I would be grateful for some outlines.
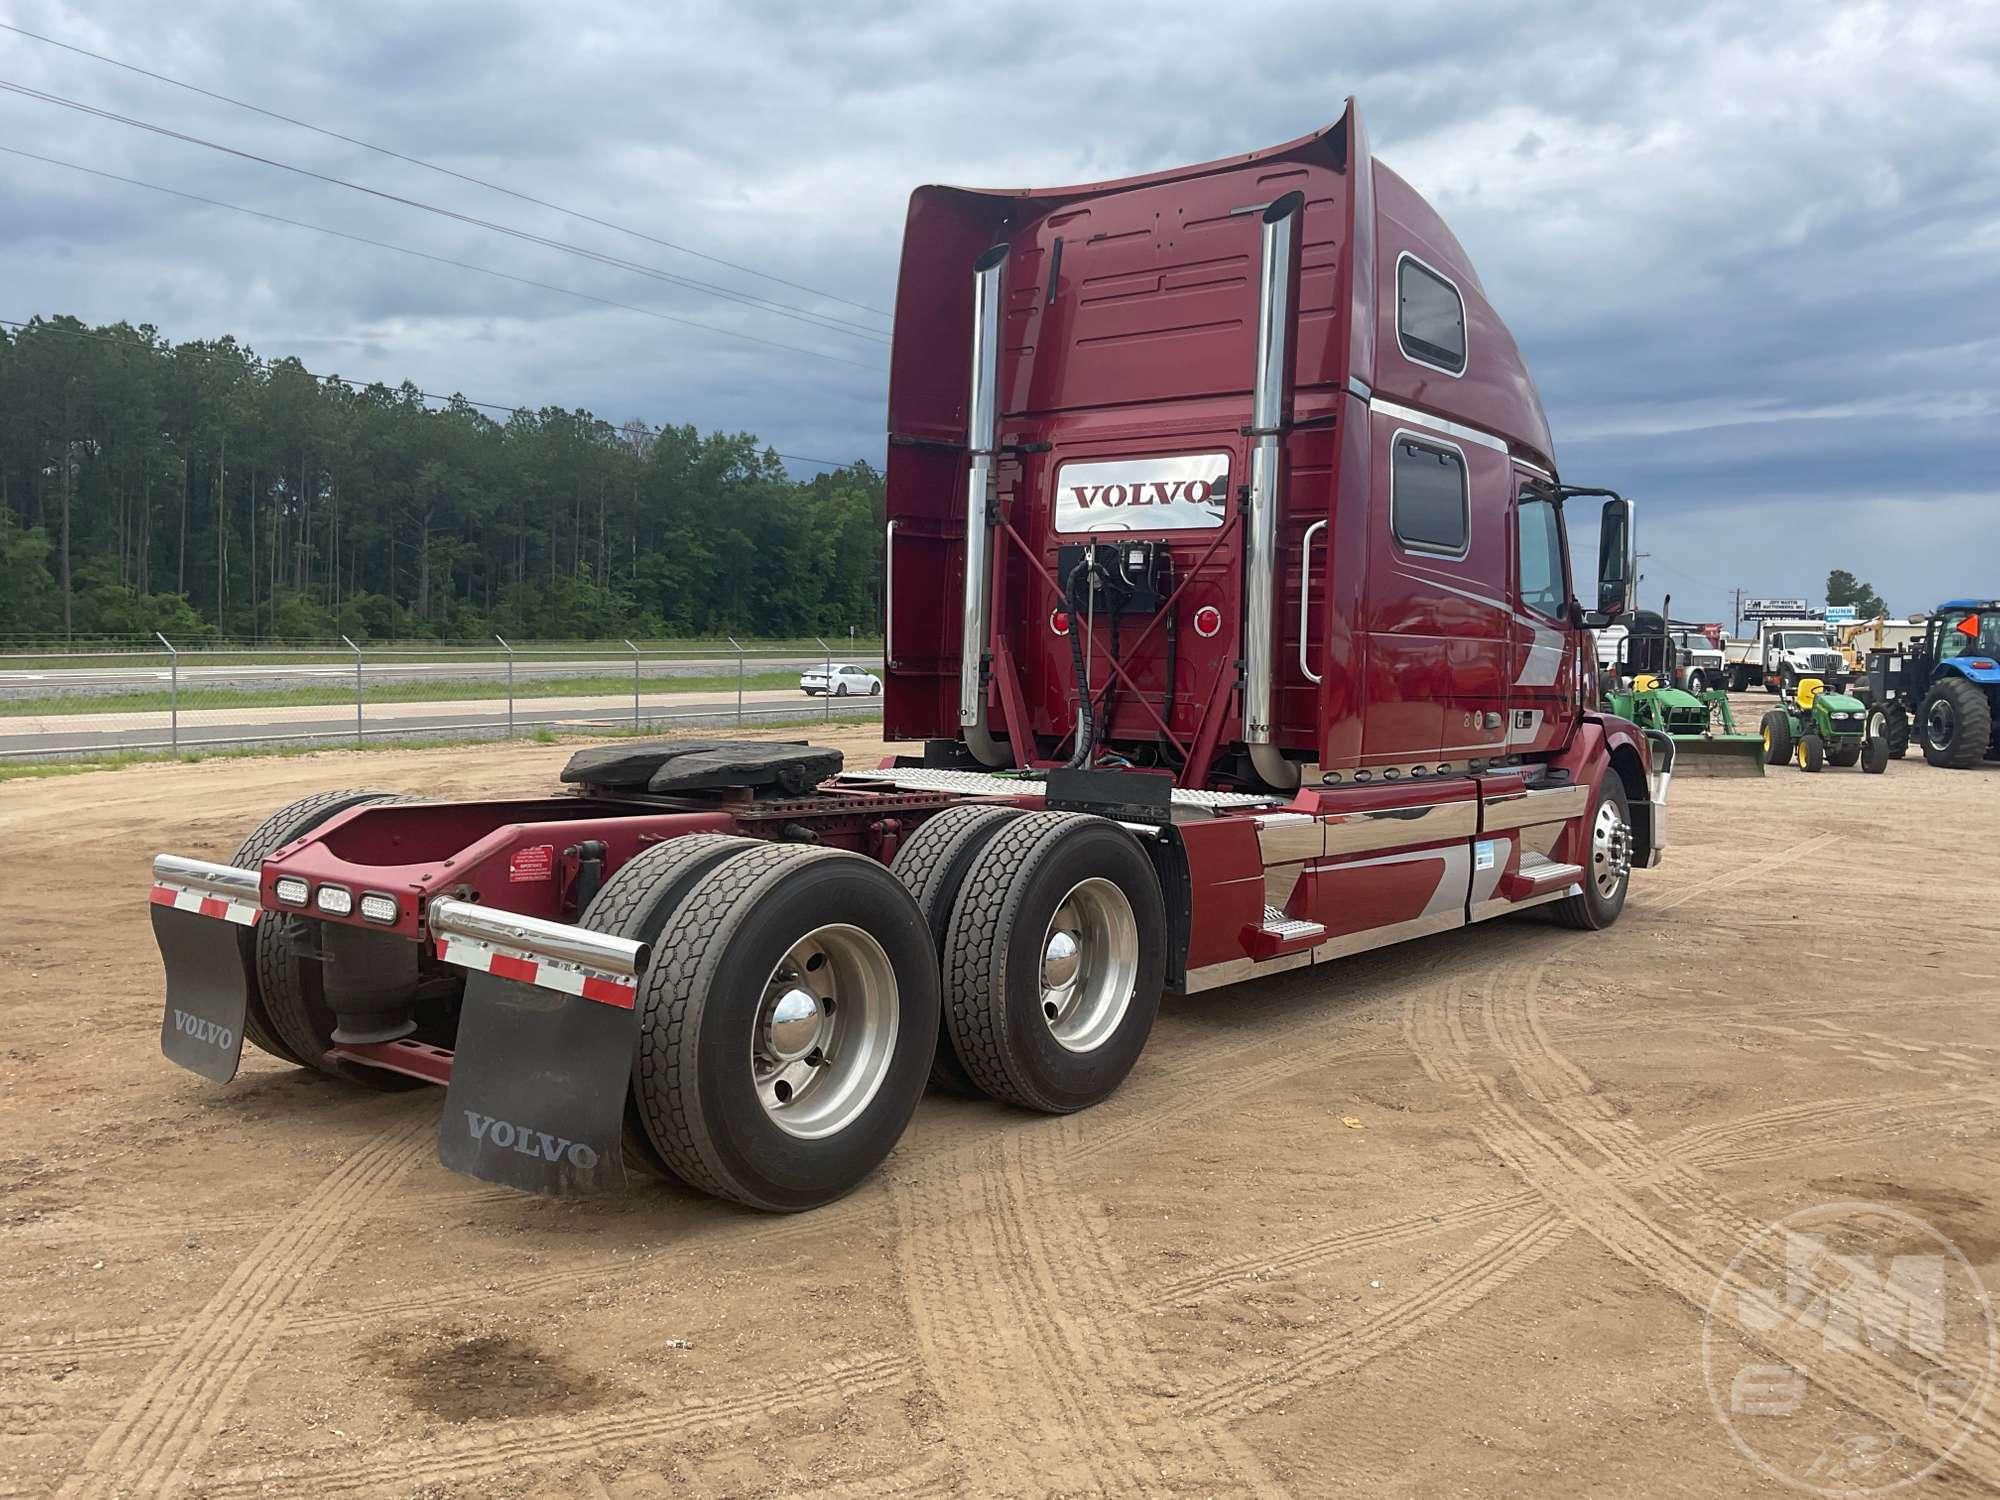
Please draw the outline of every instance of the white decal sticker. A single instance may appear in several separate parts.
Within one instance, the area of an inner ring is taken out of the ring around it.
[[[1475,869],[1483,871],[1494,867],[1495,859],[1496,841],[1480,841],[1475,844]]]

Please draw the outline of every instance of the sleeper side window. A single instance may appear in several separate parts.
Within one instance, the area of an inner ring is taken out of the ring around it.
[[[1469,507],[1465,461],[1455,449],[1427,442],[1406,433],[1397,436],[1392,457],[1390,522],[1397,541],[1408,550],[1460,557],[1466,553],[1469,536]]]
[[[1406,255],[1398,263],[1398,335],[1406,356],[1458,376],[1464,372],[1467,363],[1465,317],[1462,297],[1449,281]]]
[[[1553,502],[1524,493],[1517,505],[1517,557],[1519,598],[1523,606],[1551,619],[1561,619],[1567,602],[1560,526]]]

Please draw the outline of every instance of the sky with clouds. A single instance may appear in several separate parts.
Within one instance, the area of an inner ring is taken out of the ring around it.
[[[0,30],[0,80],[773,304],[761,307],[12,92],[0,92],[0,145],[482,268],[467,270],[0,153],[0,316],[152,321],[173,339],[235,333],[266,356],[296,355],[317,372],[396,380],[503,404],[586,406],[603,416],[753,430],[790,455],[881,460],[887,317],[907,192],[922,181],[1021,186],[1115,177],[1260,148],[1325,125],[1357,94],[1377,153],[1441,208],[1538,378],[1566,478],[1639,496],[1649,603],[1670,589],[1676,616],[1727,619],[1732,589],[1818,598],[1829,567],[1855,570],[1904,612],[1956,592],[2000,593],[2000,11],[1993,3],[1479,4],[869,4],[517,3],[346,4],[7,0],[2,21],[790,281],[759,278]]]

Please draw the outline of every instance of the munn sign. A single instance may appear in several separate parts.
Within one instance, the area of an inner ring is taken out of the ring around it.
[[[1065,463],[1058,470],[1054,529],[1063,533],[1132,532],[1218,528],[1223,522],[1228,494],[1229,456],[1227,452]]]

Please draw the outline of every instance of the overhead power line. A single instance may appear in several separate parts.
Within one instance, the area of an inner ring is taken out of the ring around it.
[[[583,291],[420,250],[262,211],[1,144],[0,152],[283,225],[298,228],[547,291],[775,349],[839,363],[879,374],[882,367],[611,299]]]
[[[605,265],[732,301],[806,324],[885,344],[889,341],[877,330],[697,281],[667,271],[493,221],[334,176],[59,95],[0,78],[0,90],[298,175]]]
[[[1,29],[162,83],[473,185],[699,259],[886,318],[892,315],[864,303],[670,241],[638,229],[557,204],[497,183],[291,116],[2,21]]]
[[[113,344],[126,349],[133,347],[133,341],[90,330],[65,328],[43,321],[26,321],[0,317],[0,325],[47,335],[84,339]],[[420,398],[449,405],[455,402],[474,407],[511,414],[534,409],[525,404],[507,405],[471,398],[459,393],[447,396],[411,387]],[[408,381],[393,387],[382,381],[363,381],[348,377],[316,374],[299,365],[299,372],[316,382],[342,385],[351,389],[364,391],[374,386],[399,392]],[[788,460],[833,469],[845,468],[860,460],[836,461],[793,454],[771,449],[775,456]],[[274,369],[272,361],[246,352],[246,364],[269,373]]]

